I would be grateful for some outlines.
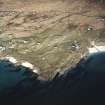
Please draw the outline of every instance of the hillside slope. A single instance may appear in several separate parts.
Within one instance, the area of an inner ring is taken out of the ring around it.
[[[88,3],[83,0],[73,1],[75,0],[20,0],[1,0],[0,3],[0,56],[3,57],[8,56],[12,56],[16,58],[21,61],[28,61],[34,65],[39,70],[40,74],[47,78],[48,74],[52,74],[52,72],[61,70],[64,70],[72,65],[74,65],[80,58],[83,55],[87,52],[87,49],[90,45],[91,47],[90,42],[94,40],[97,44],[99,44],[104,45],[105,41],[104,38],[105,30],[104,32],[105,24],[104,20],[105,12],[102,8],[97,5],[88,4]]]

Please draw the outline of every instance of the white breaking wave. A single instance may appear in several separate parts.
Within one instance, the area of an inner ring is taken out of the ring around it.
[[[30,69],[33,69],[31,70],[35,73],[38,73],[39,71],[40,70],[36,67],[33,67],[35,66],[27,61],[20,62],[16,60],[18,59],[15,59],[15,58],[11,56],[6,56],[8,57],[4,57],[1,59],[6,59],[10,61],[10,62],[14,64],[18,64],[19,63],[21,65]]]
[[[6,57],[6,60],[7,58],[10,62],[15,64],[16,62],[17,64],[17,60],[13,57]]]
[[[26,61],[27,62],[22,62],[21,65],[25,67],[27,67],[31,69],[33,69],[33,65],[30,63]]]
[[[90,54],[100,52],[105,52],[105,46],[101,46],[95,45],[95,42],[93,40],[91,43],[92,47],[90,48],[88,48],[88,50]]]
[[[24,62],[22,62],[21,65],[28,68],[33,69],[31,70],[35,73],[38,73],[38,69],[35,68],[34,65],[33,65],[30,63],[26,61]]]

